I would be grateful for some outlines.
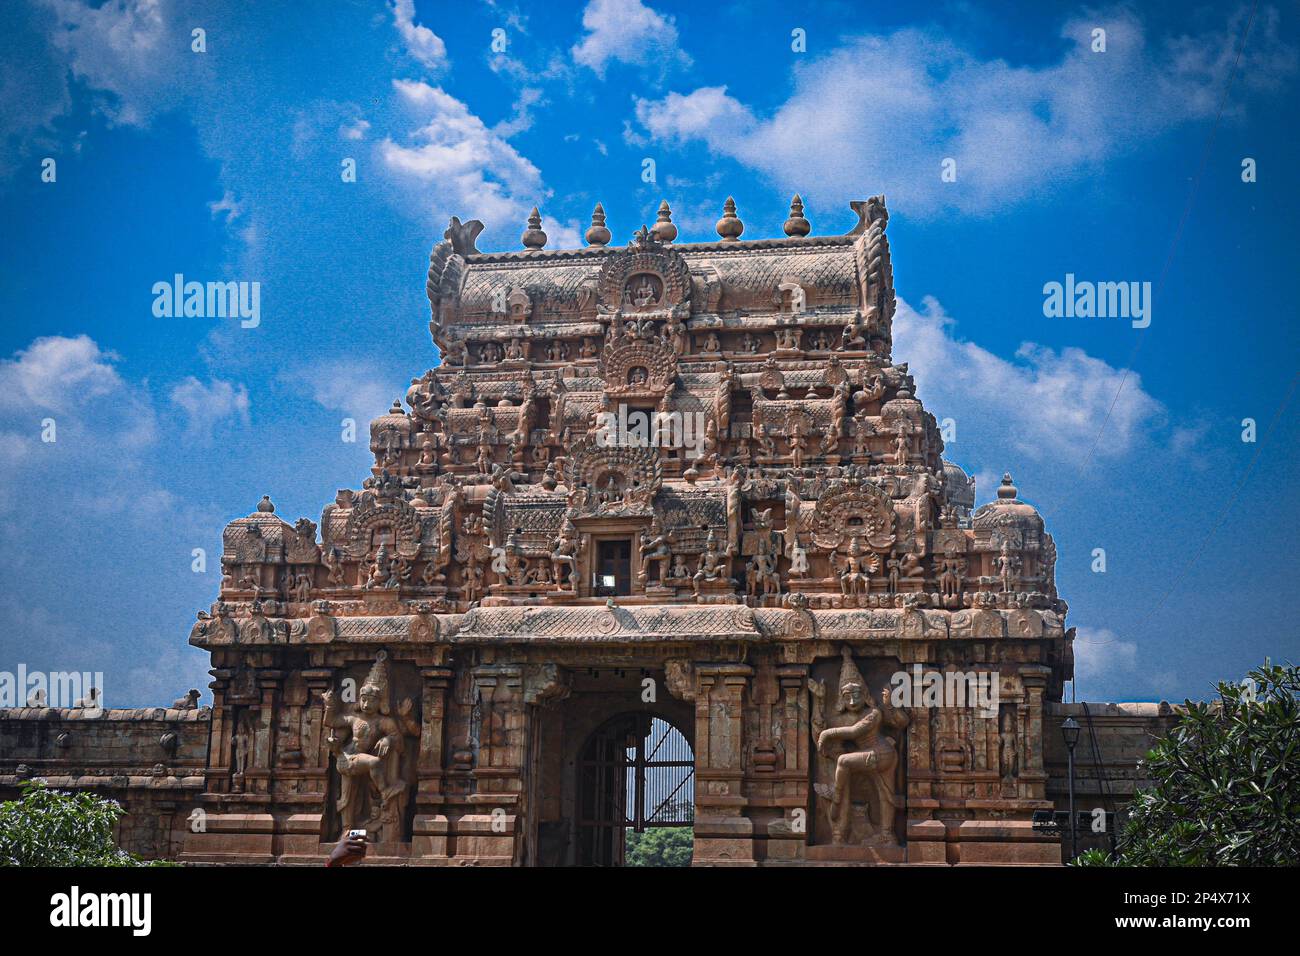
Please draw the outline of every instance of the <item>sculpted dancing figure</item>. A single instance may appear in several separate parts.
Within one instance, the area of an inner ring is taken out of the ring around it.
[[[890,705],[887,688],[883,690],[880,704],[871,695],[846,646],[842,651],[838,698],[831,726],[818,733],[817,750],[821,755],[836,762],[831,793],[830,819],[834,844],[848,844],[851,838],[853,784],[858,781],[866,783],[869,801],[876,809],[877,827],[868,826],[866,844],[896,846],[898,841],[894,832],[894,772],[899,757],[893,740],[882,733],[882,729],[899,728],[907,724],[908,716]]]
[[[341,793],[336,805],[345,831],[363,826],[376,832],[376,843],[399,840],[408,784],[402,777],[400,764],[405,735],[418,736],[421,729],[412,717],[413,704],[409,697],[401,702],[397,719],[389,715],[387,653],[381,650],[359,691],[357,704],[348,712],[340,713],[332,691],[323,692],[324,723],[335,731],[344,731],[341,735],[332,732],[327,739],[341,779]],[[370,809],[369,818],[362,824],[366,803]]]

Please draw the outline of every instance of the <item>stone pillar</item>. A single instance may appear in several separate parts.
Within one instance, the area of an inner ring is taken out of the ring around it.
[[[743,790],[744,760],[744,707],[753,668],[742,664],[697,664],[695,759],[696,765],[695,830],[694,865],[751,865],[755,864],[752,821],[744,812],[746,801]]]
[[[328,751],[324,742],[326,732],[323,722],[323,707],[322,696],[332,685],[334,672],[328,668],[315,668],[302,671],[308,696],[303,715],[303,731],[302,746],[305,759],[310,761],[309,766],[320,770],[321,790],[326,790],[326,779],[328,767]]]
[[[438,862],[445,862],[449,855],[450,824],[445,811],[444,781],[447,699],[455,672],[449,667],[430,666],[420,668],[423,680],[421,733],[417,767],[416,813],[413,830],[412,860],[423,857]]]
[[[233,671],[226,668],[214,668],[210,670],[213,680],[208,684],[213,694],[212,720],[207,765],[205,771],[207,793],[228,793],[230,789],[230,776],[232,764],[231,741],[233,731],[231,709],[226,700],[228,687]]]
[[[782,818],[767,825],[766,860],[787,861],[802,859],[812,825],[810,790],[810,716],[807,689],[810,669],[808,664],[788,664],[777,667],[776,672],[780,694],[779,707],[783,761],[776,770],[780,783],[775,802],[782,811]]]
[[[203,815],[201,823],[189,825],[180,859],[186,862],[238,862],[255,864],[275,862],[277,822],[270,810],[273,770],[275,725],[284,672],[273,669],[259,671],[256,676],[261,698],[256,702],[237,705],[256,711],[256,721],[248,769],[244,772],[242,793],[231,793],[232,747],[235,707],[229,703],[230,682],[235,671],[225,668],[212,670],[214,680],[210,685],[214,695],[213,720],[207,772],[208,790],[200,799]]]
[[[977,864],[1053,864],[1061,862],[1059,838],[1032,830],[1032,812],[1039,809],[1051,809],[1051,804],[1044,799],[1046,778],[1043,767],[1043,734],[1058,731],[1044,723],[1043,699],[1052,673],[1050,668],[1040,665],[1023,665],[1019,672],[1025,691],[1026,728],[1021,770],[1019,798],[1008,801],[998,800],[979,801],[982,810],[995,807],[1000,811],[998,817],[983,817],[965,821],[957,827],[956,844],[949,849],[956,856],[950,862]]]
[[[791,772],[802,772],[806,778],[809,765],[809,720],[807,687],[809,666],[805,664],[794,664],[777,667],[777,676],[781,694],[782,740],[785,757],[782,769]]]
[[[479,695],[482,718],[479,738],[479,750],[472,775],[476,791],[467,798],[473,809],[456,820],[457,855],[475,858],[481,864],[511,865],[515,860],[517,838],[520,832],[519,810],[522,797],[526,743],[523,695],[523,667],[517,664],[483,664],[472,669],[472,679]]]
[[[279,670],[264,670],[257,675],[261,698],[253,749],[252,768],[245,776],[245,788],[247,793],[269,794],[275,758],[275,731],[284,672]]]
[[[300,672],[307,699],[300,709],[299,725],[299,744],[302,756],[302,766],[295,769],[279,769],[281,779],[288,776],[298,778],[298,798],[303,801],[281,823],[280,861],[288,863],[318,863],[332,848],[331,835],[324,832],[325,821],[329,818],[329,751],[324,741],[328,731],[324,728],[322,694],[332,686],[335,672],[328,668],[310,668]],[[282,696],[281,706],[288,706]]]
[[[1043,733],[1059,733],[1059,727],[1049,727],[1044,725],[1044,698],[1047,682],[1051,676],[1051,668],[1039,665],[1027,665],[1020,668],[1020,674],[1025,688],[1027,719],[1024,733],[1026,742],[1021,780],[1029,784],[1028,796],[1032,799],[1044,799],[1046,777],[1043,760]]]

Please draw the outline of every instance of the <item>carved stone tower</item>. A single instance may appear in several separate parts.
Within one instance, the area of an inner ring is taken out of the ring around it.
[[[781,239],[749,239],[730,199],[715,243],[679,244],[666,202],[656,223],[617,247],[598,205],[585,249],[550,251],[535,209],[516,253],[479,253],[480,222],[454,219],[429,259],[430,330],[443,359],[370,425],[375,465],[359,490],[340,490],[319,519],[285,523],[267,500],[225,529],[221,594],[189,639],[212,654],[214,702],[202,832],[188,836],[185,859],[317,862],[344,828],[367,828],[374,860],[428,864],[619,863],[625,827],[693,822],[695,864],[1060,862],[1058,838],[1034,831],[1032,813],[1052,808],[1045,796],[1042,714],[1072,674],[1071,640],[1053,578],[1054,542],[1007,476],[993,502],[973,511],[974,485],[945,460],[935,417],[918,402],[909,368],[892,360],[893,279],[883,196],[852,204],[859,221],[846,235],[814,236],[797,196]],[[677,735],[680,754],[671,761],[639,743],[655,726]],[[661,795],[642,782],[671,765],[679,783]]]

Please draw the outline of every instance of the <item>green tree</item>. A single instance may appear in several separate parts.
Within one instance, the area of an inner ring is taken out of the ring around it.
[[[1135,794],[1113,858],[1098,849],[1081,855],[1076,862],[1082,865],[1156,866],[1292,866],[1300,857],[1300,667],[1265,664],[1240,684],[1220,682],[1217,699],[1210,702],[1186,702],[1186,711],[1169,735],[1157,743],[1144,759],[1145,766],[1156,785]]]
[[[19,800],[0,802],[0,866],[56,867],[69,866],[126,866],[149,865],[114,845],[112,828],[124,811],[119,803],[84,792],[73,794],[51,789],[39,780],[22,784]]]
[[[686,827],[650,827],[640,834],[628,828],[626,832],[626,845],[625,862],[627,866],[648,867],[684,867],[690,865],[693,851],[693,829]]]

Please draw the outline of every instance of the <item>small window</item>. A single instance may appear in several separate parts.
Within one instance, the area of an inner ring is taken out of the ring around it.
[[[618,596],[631,594],[631,541],[627,539],[597,541],[597,558],[593,584],[593,593],[599,596]]]

